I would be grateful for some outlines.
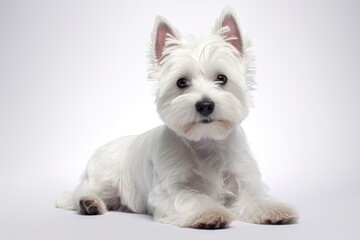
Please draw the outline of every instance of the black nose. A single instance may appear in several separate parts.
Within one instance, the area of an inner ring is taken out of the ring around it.
[[[208,100],[204,100],[196,103],[196,109],[201,115],[206,116],[210,115],[213,111],[215,107],[215,103],[212,101]]]

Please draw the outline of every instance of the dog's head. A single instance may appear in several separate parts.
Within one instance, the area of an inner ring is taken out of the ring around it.
[[[252,83],[253,63],[253,58],[249,51],[249,43],[244,38],[238,26],[234,12],[231,8],[225,8],[210,34],[197,40],[191,36],[182,36],[179,31],[162,17],[158,17],[156,20],[150,52],[150,67],[149,78],[158,81],[156,100],[158,113],[167,126],[178,134],[194,141],[208,138],[218,140],[226,138],[239,123],[247,116],[251,99],[249,92]]]

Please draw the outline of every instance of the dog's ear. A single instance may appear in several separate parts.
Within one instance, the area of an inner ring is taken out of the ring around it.
[[[166,46],[169,39],[179,39],[180,34],[179,33],[175,28],[171,26],[165,18],[161,16],[158,16],[155,21],[155,23],[152,40],[152,50],[154,54],[153,54],[157,62],[160,63],[162,59],[164,56],[164,50]]]
[[[233,8],[228,6],[229,7],[224,8],[219,18],[216,22],[215,28],[215,32],[220,32],[223,36],[226,42],[230,43],[232,45],[242,54],[244,53],[243,50],[243,41],[240,30],[239,26],[236,20],[236,14]]]

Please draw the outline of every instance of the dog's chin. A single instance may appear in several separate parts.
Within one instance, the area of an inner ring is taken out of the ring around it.
[[[231,133],[234,128],[236,124],[228,120],[223,119],[217,120],[209,118],[204,118],[204,119],[186,124],[184,126],[181,130],[181,135],[188,139],[192,141],[199,141],[203,139],[223,140]]]

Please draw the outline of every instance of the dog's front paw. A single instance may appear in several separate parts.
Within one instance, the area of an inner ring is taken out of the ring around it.
[[[201,229],[220,229],[225,228],[233,221],[235,217],[232,214],[225,210],[219,209],[215,209],[217,210],[209,210],[194,216],[187,227]]]
[[[298,219],[298,214],[297,212],[294,208],[287,205],[283,203],[277,202],[278,203],[266,204],[263,207],[262,211],[260,211],[255,223],[262,224],[289,224],[296,223]]]

